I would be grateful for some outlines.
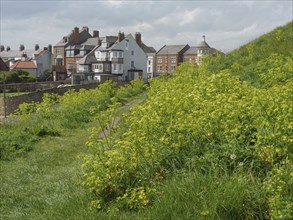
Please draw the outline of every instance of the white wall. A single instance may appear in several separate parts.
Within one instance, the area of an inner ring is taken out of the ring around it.
[[[123,56],[123,80],[125,80],[125,76],[129,75],[128,74],[128,70],[131,69],[131,61],[135,61],[134,62],[135,69],[141,69],[143,72],[143,76],[144,80],[147,80],[148,76],[147,71],[147,56],[144,52],[139,46],[131,34],[130,34],[125,37],[125,39],[118,43],[113,49],[117,50],[118,49],[122,50],[124,51]],[[127,39],[128,41],[128,49],[127,46]],[[133,50],[133,55],[132,53]]]

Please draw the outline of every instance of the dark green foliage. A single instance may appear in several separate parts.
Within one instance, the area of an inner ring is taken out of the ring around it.
[[[5,72],[0,72],[0,81],[4,81],[5,79],[5,83],[21,83],[30,82],[34,82],[36,81],[36,77],[35,77],[27,71],[23,70],[15,70],[17,71]]]

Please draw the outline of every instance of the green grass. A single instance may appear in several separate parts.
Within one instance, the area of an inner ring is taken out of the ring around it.
[[[89,134],[88,128],[95,125],[95,121],[84,126],[71,131],[66,131],[64,136],[58,137],[44,137],[33,146],[33,151],[26,153],[24,157],[21,157],[11,161],[0,161],[1,173],[1,195],[0,219],[98,219],[113,219],[113,217],[127,219],[132,218],[133,213],[120,213],[118,217],[116,212],[110,215],[104,212],[99,212],[89,209],[89,203],[91,196],[84,187],[79,184],[80,178],[82,174],[81,167],[82,160],[79,158],[87,152],[85,145]],[[131,104],[127,104],[120,108],[119,114],[125,113],[129,110],[131,106],[138,104],[146,98],[146,94],[144,93],[131,100]]]

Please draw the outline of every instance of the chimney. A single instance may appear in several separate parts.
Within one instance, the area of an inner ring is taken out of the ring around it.
[[[206,37],[204,34],[202,37],[203,41],[205,41]]]
[[[87,30],[85,31],[89,32],[89,28],[87,26],[83,26],[82,30]]]
[[[2,45],[1,44],[0,49],[1,52],[4,51],[4,45]]]
[[[91,36],[95,37],[99,37],[99,31],[95,30],[93,31],[93,35]]]
[[[35,44],[35,51],[39,50],[39,44]]]
[[[73,31],[73,43],[74,45],[78,45],[79,43],[79,39],[80,41],[79,36],[79,28],[77,27],[75,27]]]
[[[42,49],[47,51],[48,49],[49,48],[45,47]]]
[[[49,43],[48,48],[49,52],[53,53],[52,52],[52,45],[50,44]]]
[[[141,33],[140,32],[136,32],[135,35],[135,39],[138,45],[141,46],[142,41],[141,40]]]
[[[119,32],[118,35],[118,42],[121,42],[123,40],[125,36],[124,37],[124,32]]]
[[[23,51],[25,48],[23,44],[21,44],[19,48],[20,51]]]
[[[10,46],[7,46],[6,50],[7,52],[10,51]]]

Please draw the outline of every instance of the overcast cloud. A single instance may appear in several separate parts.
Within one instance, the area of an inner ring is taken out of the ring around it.
[[[100,36],[111,35],[117,35],[120,30],[126,33],[142,32],[142,39],[148,46],[154,46],[157,51],[165,44],[187,44],[194,46],[201,42],[201,35],[206,35],[206,39],[209,45],[225,52],[232,50],[267,32],[292,20],[293,1],[261,1],[164,1],[47,1],[43,0],[29,1],[0,0],[1,4],[1,30],[0,37],[1,45],[9,46],[13,49],[18,49],[20,44],[24,44],[26,48],[33,48],[36,43],[45,48],[48,44],[55,45],[76,26],[79,27],[88,26],[90,31],[99,30]]]

